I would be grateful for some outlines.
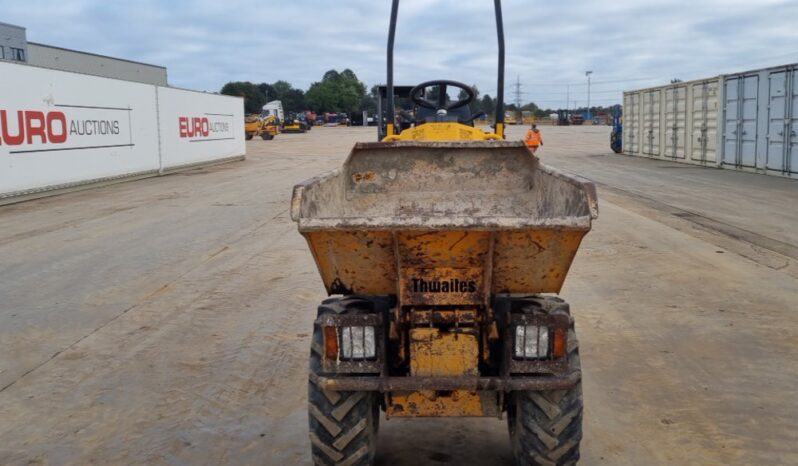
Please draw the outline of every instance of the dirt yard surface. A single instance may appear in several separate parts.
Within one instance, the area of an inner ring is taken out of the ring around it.
[[[374,141],[374,129],[318,128],[307,134],[279,135],[274,141],[250,140],[247,161],[100,188],[0,208],[0,465],[124,464],[190,465],[241,464],[291,465],[310,463],[306,407],[306,366],[315,307],[325,295],[311,256],[288,213],[292,184],[340,165],[355,141]],[[798,181],[626,157],[610,153],[608,127],[543,127],[545,145],[539,154],[544,162],[597,181],[601,212],[576,259],[562,294],[571,304],[581,342],[586,411],[581,465],[796,465],[798,459]],[[387,420],[380,426],[379,465],[511,465],[506,423],[496,419]],[[510,137],[521,138],[524,128],[513,128]]]

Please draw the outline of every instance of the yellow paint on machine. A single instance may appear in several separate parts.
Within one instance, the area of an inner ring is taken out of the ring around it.
[[[462,328],[445,331],[438,328],[420,327],[410,329],[410,360],[411,376],[433,377],[438,376],[447,376],[478,375],[479,345],[478,332],[477,328]]]
[[[334,230],[305,232],[306,236],[328,292],[332,294],[399,294],[402,303],[451,304],[468,304],[476,301],[476,294],[450,293],[428,293],[423,296],[413,292],[412,280],[427,277],[431,281],[441,280],[476,281],[479,295],[485,297],[485,287],[490,284],[490,293],[559,293],[583,237],[587,231],[559,229],[520,229],[489,232],[460,230],[425,232],[380,230]],[[443,302],[450,297],[453,301]]]
[[[501,135],[494,133],[487,133],[474,127],[458,123],[436,122],[438,123],[428,123],[403,130],[399,135],[393,134],[392,128],[389,128],[388,136],[383,139],[383,142],[405,141],[457,141],[480,140],[501,140]]]
[[[387,413],[388,417],[473,417],[498,416],[498,396],[496,392],[475,392],[463,390],[456,390],[444,393],[432,390],[427,390],[416,392],[393,392],[388,395]]]
[[[336,231],[305,234],[327,290],[331,294],[340,294],[355,293],[375,295],[396,293],[397,270],[395,266],[394,241],[390,231]]]
[[[445,331],[438,328],[419,327],[410,330],[411,376],[430,377],[478,376],[479,345],[478,330],[474,328],[466,328],[452,329]],[[498,395],[494,392],[476,392],[464,390],[444,391],[424,390],[415,392],[394,392],[389,394],[387,410],[389,416],[400,417],[438,417],[442,416],[477,417],[498,415]]]

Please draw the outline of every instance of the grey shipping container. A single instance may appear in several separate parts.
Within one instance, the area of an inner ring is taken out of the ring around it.
[[[775,67],[627,92],[624,93],[624,153],[631,155],[662,159],[798,178],[798,64]]]
[[[732,75],[724,76],[724,127],[723,140],[724,148],[723,165],[732,168],[770,174],[798,177],[798,101],[798,65],[788,65]]]

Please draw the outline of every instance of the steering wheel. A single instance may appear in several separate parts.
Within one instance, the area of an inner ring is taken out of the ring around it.
[[[442,109],[447,111],[463,107],[472,102],[475,98],[475,93],[471,87],[463,83],[449,80],[434,80],[419,84],[410,90],[410,97],[413,103],[421,107],[433,110],[440,110]],[[467,95],[466,98],[452,102],[447,102],[447,91],[450,86],[465,91]],[[425,99],[421,97],[427,87],[432,87],[436,85],[439,89],[438,101],[434,102]]]

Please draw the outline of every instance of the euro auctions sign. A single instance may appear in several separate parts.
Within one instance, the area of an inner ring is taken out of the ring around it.
[[[0,60],[0,199],[21,194],[133,175],[153,175],[169,169],[244,156],[243,99],[226,96],[22,65]]]
[[[104,107],[67,104],[58,105],[54,104],[49,107],[18,109],[0,107],[0,154],[31,154],[35,153],[92,149],[126,148],[135,146],[131,128],[132,108]]]
[[[232,130],[234,115],[230,114],[206,113],[200,116],[181,116],[178,118],[179,138],[186,139],[190,142],[197,142],[227,140],[232,140],[234,137]]]

